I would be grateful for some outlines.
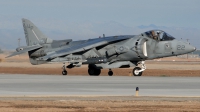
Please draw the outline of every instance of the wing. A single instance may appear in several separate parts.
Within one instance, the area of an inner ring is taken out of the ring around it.
[[[131,36],[115,36],[113,37],[109,37],[94,39],[90,39],[87,41],[81,44],[72,46],[71,47],[62,49],[51,53],[43,57],[39,58],[39,60],[51,60],[57,57],[60,57],[65,56],[70,54],[79,52],[84,51],[86,51],[99,46],[105,45],[107,44],[124,40],[131,38]]]

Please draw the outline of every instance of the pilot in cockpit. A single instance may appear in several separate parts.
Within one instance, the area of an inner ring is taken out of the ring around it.
[[[152,34],[153,39],[157,40],[161,40],[159,38],[159,32],[157,31],[158,32],[154,31],[151,31],[151,36]]]
[[[163,31],[159,30],[152,30],[144,33],[146,36],[155,40],[161,41],[165,41],[174,40],[175,38]]]

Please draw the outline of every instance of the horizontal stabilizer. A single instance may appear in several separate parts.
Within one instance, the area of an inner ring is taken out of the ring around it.
[[[17,55],[25,53],[29,51],[30,51],[41,48],[43,46],[39,45],[35,45],[31,46],[25,46],[19,47],[15,50],[17,51],[15,52],[10,55],[5,58],[7,58]]]

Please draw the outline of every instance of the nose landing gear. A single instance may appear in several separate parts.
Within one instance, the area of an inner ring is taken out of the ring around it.
[[[144,70],[146,70],[145,61],[140,61],[142,62],[138,64],[141,64],[141,68],[139,67],[135,67],[132,72],[134,76],[141,76]]]

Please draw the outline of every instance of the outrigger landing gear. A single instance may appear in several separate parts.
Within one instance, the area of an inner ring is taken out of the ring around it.
[[[111,69],[109,69],[108,75],[111,76],[113,75],[113,73]]]
[[[141,61],[141,62],[137,64],[141,64],[141,69],[140,67],[136,67],[134,68],[132,73],[133,73],[134,76],[141,76],[144,70],[146,70],[145,61]]]
[[[63,75],[67,75],[67,72],[65,63],[63,63],[63,69],[62,73]]]

